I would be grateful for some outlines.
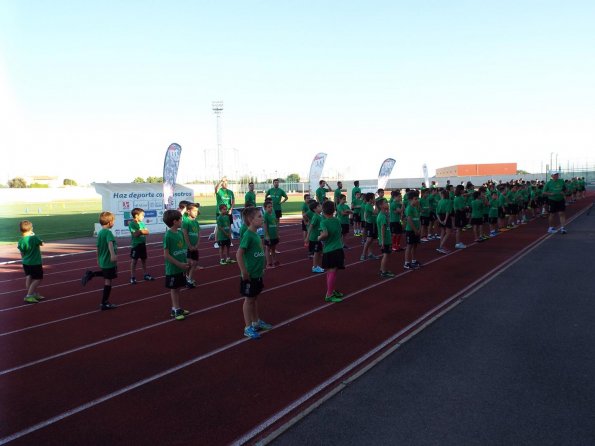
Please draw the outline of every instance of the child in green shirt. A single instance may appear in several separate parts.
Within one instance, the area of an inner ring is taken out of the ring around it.
[[[259,339],[261,336],[259,331],[264,330],[270,330],[273,326],[261,320],[259,316],[257,297],[264,287],[263,279],[264,269],[264,261],[265,255],[260,238],[257,234],[257,229],[263,226],[263,216],[259,208],[249,207],[244,209],[242,213],[243,219],[248,228],[241,238],[240,245],[236,254],[237,262],[241,273],[240,288],[240,293],[244,296],[243,313],[245,323],[244,336],[254,339]]]
[[[280,263],[276,258],[276,247],[279,242],[277,219],[273,211],[273,206],[272,201],[265,201],[264,206],[264,241],[266,258],[268,267],[272,268],[280,265]]]
[[[335,289],[336,275],[338,269],[344,269],[344,256],[341,225],[340,220],[333,216],[335,212],[335,204],[329,200],[323,203],[322,210],[324,217],[321,223],[321,231],[317,238],[318,243],[324,240],[322,267],[326,270],[327,288],[325,299],[326,302],[341,302],[344,294]]]
[[[200,203],[192,203],[187,206],[187,218],[183,220],[181,229],[187,248],[187,258],[190,264],[190,268],[186,277],[186,285],[188,288],[192,288],[196,287],[196,283],[192,276],[197,269],[201,269],[198,264],[199,256],[198,248],[200,239],[199,234],[200,230],[200,226],[197,218],[200,213]]]
[[[179,321],[183,320],[190,312],[181,308],[180,303],[180,289],[186,285],[186,276],[191,266],[187,259],[187,248],[181,228],[182,226],[182,214],[176,210],[166,210],[163,215],[163,221],[169,229],[164,233],[163,244],[165,264],[165,278],[166,288],[170,289],[172,307],[170,316]]]
[[[31,222],[27,220],[20,221],[20,229],[22,237],[19,241],[17,246],[21,254],[22,260],[22,264],[26,278],[26,285],[27,293],[24,299],[25,303],[37,303],[44,298],[36,292],[43,278],[43,271],[40,247],[44,244],[42,240],[33,233],[33,226]]]
[[[131,260],[131,272],[130,283],[136,285],[135,271],[138,259],[142,260],[141,261],[143,272],[143,277],[145,281],[153,281],[154,279],[147,271],[146,261],[147,257],[146,236],[150,233],[143,221],[145,214],[144,210],[140,208],[134,208],[131,212],[133,219],[128,225],[131,236],[131,250],[130,254]]]
[[[391,240],[392,240],[389,222],[389,205],[387,201],[382,201],[379,206],[379,212],[377,217],[378,239],[382,255],[380,269],[380,275],[384,278],[390,278],[396,275],[387,269],[388,257],[392,252]]]
[[[308,230],[309,252],[313,259],[312,273],[324,273],[324,269],[321,267],[322,253],[323,248],[322,243],[317,239],[320,234],[320,229],[322,205],[314,200],[310,200],[309,207],[312,213]]]
[[[417,246],[420,242],[420,236],[421,228],[418,191],[410,191],[408,194],[408,205],[405,211],[406,225],[405,229],[406,235],[407,245],[405,253],[405,260],[404,269],[417,269],[422,265],[415,259]]]
[[[217,224],[217,242],[219,247],[220,261],[220,265],[224,265],[236,262],[230,258],[229,251],[231,243],[231,235],[230,218],[228,214],[228,207],[224,204],[219,204],[219,215],[216,220]]]

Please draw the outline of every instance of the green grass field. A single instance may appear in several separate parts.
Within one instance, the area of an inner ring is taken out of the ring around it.
[[[99,213],[102,212],[100,198],[95,200],[73,200],[56,202],[0,205],[0,244],[9,244],[16,243],[20,237],[19,226],[20,221],[26,219],[33,223],[35,233],[39,235],[44,241],[50,241],[93,236],[94,225],[98,220]],[[215,209],[215,197],[195,197],[195,200],[201,203],[201,214],[199,218],[200,223],[204,225],[214,223]],[[290,195],[289,200],[283,206],[284,215],[300,214],[303,200],[301,195]],[[263,197],[259,196],[259,203]]]

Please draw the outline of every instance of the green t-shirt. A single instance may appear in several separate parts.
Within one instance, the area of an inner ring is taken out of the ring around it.
[[[320,231],[321,217],[319,214],[313,213],[312,217],[310,219],[310,230],[309,241],[317,241],[318,236],[320,235]]]
[[[110,252],[108,246],[108,242],[113,242],[114,252],[117,252],[117,247],[116,240],[110,229],[102,228],[99,232],[97,236],[97,240],[96,244],[97,248],[97,254],[98,264],[101,269],[110,269],[116,267],[116,262],[112,262]]]
[[[444,214],[444,215],[453,213],[453,204],[452,200],[443,198],[438,202],[436,210],[437,214]]]
[[[545,195],[550,200],[556,201],[560,201],[564,200],[565,182],[561,179],[556,180],[550,179],[545,185],[543,190],[544,192],[553,193],[552,195]]]
[[[484,205],[483,201],[479,198],[475,199],[471,202],[471,218],[482,218],[483,216],[483,211]]]
[[[406,225],[405,231],[412,231],[420,229],[420,213],[416,206],[408,205],[405,211]],[[413,227],[411,226],[409,220],[410,216],[413,223]]]
[[[246,222],[242,222],[242,224],[240,227],[239,232],[239,236],[240,242],[245,233],[248,229],[248,226],[244,223]]]
[[[246,230],[241,239],[240,248],[244,250],[243,257],[247,272],[251,278],[258,278],[262,277],[265,263],[265,256],[260,238],[254,231]]]
[[[359,192],[361,195],[361,188],[356,186],[357,187],[353,187],[351,193],[351,202],[354,202],[356,195]]]
[[[309,211],[310,211],[309,206],[305,201],[302,205],[301,212],[307,216]]]
[[[362,211],[363,201],[360,197],[360,199],[354,198],[352,201],[352,208],[354,215],[362,215]]]
[[[488,215],[488,217],[492,218],[496,218],[498,217],[499,203],[499,199],[497,198],[492,198],[490,201],[490,205]]]
[[[217,215],[219,215],[219,205],[224,204],[227,206],[228,212],[231,208],[231,204],[235,199],[233,191],[220,187],[217,192],[216,197],[217,204],[216,211]]]
[[[340,201],[340,197],[342,194],[342,190],[339,188],[337,188],[334,192],[334,202],[337,203]]]
[[[362,207],[362,208],[364,212],[364,219],[366,223],[374,223],[376,217],[374,213],[374,207],[372,204],[368,203],[364,203]]]
[[[437,205],[441,198],[439,194],[437,193],[431,193],[428,198],[429,203],[430,207],[430,211],[434,211],[435,212],[437,208]]]
[[[281,210],[281,200],[283,197],[287,198],[287,195],[283,189],[279,188],[275,188],[273,187],[267,191],[266,196],[270,196],[271,199],[273,204],[273,209],[276,210]]]
[[[378,236],[378,240],[380,245],[391,245],[391,238],[390,225],[388,221],[387,216],[384,212],[380,212],[377,217]],[[385,228],[385,237],[383,237],[382,230],[383,224]]]
[[[188,235],[189,241],[191,245],[196,245],[197,241],[198,241],[199,237],[200,228],[199,223],[196,219],[192,219],[188,218],[182,225],[182,229],[186,231]]]
[[[389,222],[391,223],[395,223],[400,221],[401,219],[401,215],[402,203],[394,199],[390,201],[389,208]]]
[[[323,253],[331,252],[343,248],[341,225],[340,221],[335,217],[325,217],[321,219],[320,227],[321,231],[328,231],[328,237],[324,240]]]
[[[431,216],[430,215],[430,206],[428,197],[423,197],[419,199],[420,209],[420,216],[427,217]]]
[[[140,221],[131,220],[128,225],[131,235],[131,247],[135,247],[141,244],[146,243],[146,236],[142,234],[138,236],[134,236],[134,234],[137,230],[141,230],[146,229],[144,222]]]
[[[182,232],[179,230],[174,232],[170,228],[164,233],[163,244],[164,250],[167,250],[171,257],[182,263],[187,263],[187,247]],[[165,275],[176,275],[185,271],[169,261],[165,258]]]
[[[269,214],[268,212],[264,212],[264,223],[265,227],[268,231],[268,237],[265,230],[265,239],[269,240],[278,238],[278,230],[277,221],[276,217],[274,213]]]
[[[217,241],[231,240],[230,239],[231,234],[230,229],[230,222],[228,214],[224,214],[217,217],[216,221],[217,225]]]
[[[21,254],[22,258],[22,265],[42,265],[42,260],[40,247],[44,242],[36,235],[29,235],[21,238],[18,242],[17,246]]]
[[[316,200],[320,203],[322,203],[323,202],[325,197],[326,197],[326,193],[328,189],[322,187],[318,187],[315,192]]]
[[[246,207],[251,206],[256,206],[256,195],[254,191],[247,191],[245,195],[245,205]]]
[[[463,211],[466,205],[465,200],[462,196],[455,196],[453,202],[453,207],[454,211]]]
[[[337,217],[339,220],[341,224],[349,224],[349,213],[345,214],[342,213],[350,210],[349,205],[345,204],[347,203],[343,203],[341,204],[337,205]]]

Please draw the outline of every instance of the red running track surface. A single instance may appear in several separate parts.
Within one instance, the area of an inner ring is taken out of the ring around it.
[[[462,235],[469,248],[445,256],[436,253],[437,240],[420,245],[417,258],[424,265],[420,270],[403,272],[403,252],[390,255],[389,268],[398,274],[394,279],[379,278],[379,260],[360,261],[360,238],[347,238],[346,269],[338,272],[338,288],[347,295],[343,303],[324,303],[325,276],[311,274],[311,260],[307,259],[299,224],[284,224],[281,229],[281,266],[265,272],[265,290],[259,298],[261,317],[275,326],[257,342],[243,337],[242,300],[238,293],[239,271],[236,265],[219,266],[217,251],[205,240],[200,251],[203,269],[197,273],[198,288],[182,292],[182,305],[193,313],[181,323],[169,318],[170,300],[163,283],[163,258],[158,237],[150,238],[148,268],[158,280],[128,285],[129,263],[127,248],[119,249],[119,278],[114,281],[111,301],[119,305],[115,311],[99,312],[102,281],[96,277],[84,289],[79,282],[85,269],[97,269],[93,246],[78,245],[65,256],[44,258],[45,278],[39,290],[47,299],[36,305],[23,304],[24,282],[20,264],[3,265],[0,277],[0,393],[1,409],[0,442],[18,445],[221,444],[251,442],[267,434],[364,367],[474,287],[480,285],[547,236],[547,219],[537,219],[480,244],[473,244],[471,230]],[[569,220],[585,210],[591,203],[591,196],[567,208]]]

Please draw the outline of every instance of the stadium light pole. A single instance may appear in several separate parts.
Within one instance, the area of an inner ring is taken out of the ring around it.
[[[217,160],[218,176],[218,180],[222,179],[221,160],[222,151],[221,130],[221,125],[220,121],[223,108],[223,101],[212,101],[212,109],[215,114],[217,119],[216,123],[217,127]]]

